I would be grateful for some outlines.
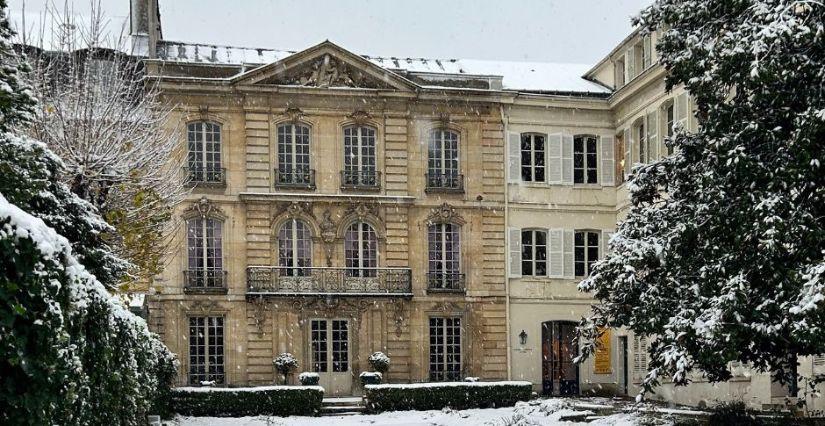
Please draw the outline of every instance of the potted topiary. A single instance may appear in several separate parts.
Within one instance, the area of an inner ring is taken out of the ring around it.
[[[283,375],[284,379],[283,383],[284,385],[288,384],[288,377],[290,373],[298,368],[298,361],[292,354],[287,352],[279,355],[273,361],[274,367],[279,373]]]
[[[298,377],[300,383],[304,386],[318,386],[320,378],[318,373],[314,372],[301,372]]]
[[[362,372],[359,376],[363,385],[374,384],[380,384],[383,378],[383,374],[388,370],[390,363],[390,358],[382,352],[375,352],[367,359],[374,371],[372,372]]]

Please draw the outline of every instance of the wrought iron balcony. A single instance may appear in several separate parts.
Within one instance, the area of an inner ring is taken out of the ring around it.
[[[361,169],[363,170],[347,170],[341,171],[341,189],[347,189],[378,190],[380,187],[381,173],[375,170]]]
[[[197,270],[188,270],[184,271],[184,293],[191,293],[222,294],[227,292],[227,272],[222,270],[202,269]]]
[[[315,170],[311,169],[303,169],[293,170],[289,169],[283,170],[275,169],[275,187],[289,188],[316,189],[315,178]]]
[[[210,186],[221,187],[226,185],[226,168],[217,168],[187,167],[185,170],[189,181],[199,186]]]
[[[457,293],[465,291],[465,274],[458,273],[438,272],[432,272],[427,274],[427,292],[455,292]]]
[[[289,296],[393,296],[412,297],[411,272],[409,268],[351,268],[317,267],[298,268],[259,266],[249,266],[247,270],[247,294],[258,295]]]
[[[452,173],[426,173],[426,186],[425,191],[428,192],[458,192],[456,193],[464,192],[464,177],[462,174]]]

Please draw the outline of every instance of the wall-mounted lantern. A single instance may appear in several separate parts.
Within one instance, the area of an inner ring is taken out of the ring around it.
[[[527,342],[527,338],[528,336],[525,330],[523,330],[518,334],[520,342],[521,345],[525,345]]]

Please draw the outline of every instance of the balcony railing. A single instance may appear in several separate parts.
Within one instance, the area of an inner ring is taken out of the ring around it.
[[[464,177],[462,174],[452,173],[426,173],[426,185],[425,192],[464,192]]]
[[[185,170],[189,181],[200,186],[216,186],[218,187],[226,185],[226,168],[213,168],[191,167],[187,167]]]
[[[250,266],[247,270],[247,280],[248,294],[286,296],[319,295],[352,296],[397,296],[408,297],[412,296],[411,279],[411,271],[407,268],[346,268],[324,267],[292,268],[284,267]]]
[[[275,187],[292,188],[315,189],[315,170],[311,169],[293,170],[283,170],[275,169]]]
[[[465,292],[465,274],[458,273],[432,272],[427,274],[427,284],[428,282],[427,291],[430,292]]]
[[[347,170],[341,171],[341,185],[342,189],[357,189],[376,190],[380,188],[381,173],[375,170],[365,170]]]
[[[200,293],[219,294],[226,293],[227,289],[227,276],[226,271],[220,270],[201,269],[197,270],[188,270],[184,271],[184,292],[189,293]]]

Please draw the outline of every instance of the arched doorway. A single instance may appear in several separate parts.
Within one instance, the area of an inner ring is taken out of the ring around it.
[[[578,355],[578,343],[574,341],[576,323],[571,321],[547,321],[542,324],[542,392],[547,395],[577,395],[579,391],[579,366],[573,362],[573,358]]]

